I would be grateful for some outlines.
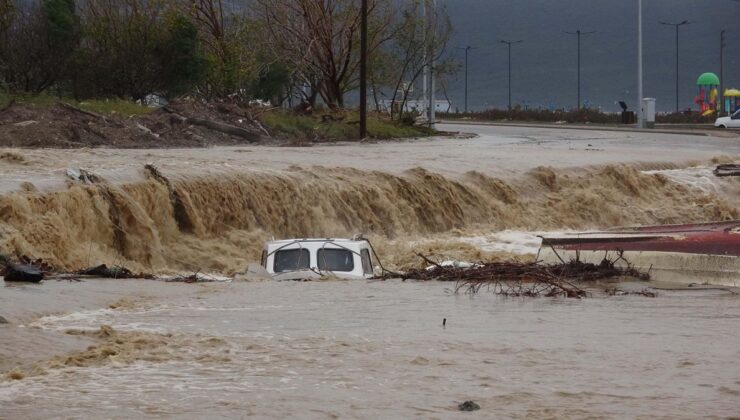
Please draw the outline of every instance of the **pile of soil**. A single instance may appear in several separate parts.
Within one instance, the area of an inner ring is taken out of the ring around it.
[[[262,141],[270,136],[257,120],[251,117],[249,110],[228,104],[207,104],[189,101],[180,101],[147,114],[128,118],[114,114],[99,114],[80,109],[64,103],[59,103],[49,106],[39,106],[23,104],[12,104],[0,112],[0,147],[45,148],[70,148],[93,147],[140,148],[206,147],[217,145],[240,145]]]

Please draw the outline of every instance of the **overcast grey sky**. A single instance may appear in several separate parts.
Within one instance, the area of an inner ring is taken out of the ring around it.
[[[614,101],[625,100],[634,107],[637,73],[637,0],[437,0],[447,8],[456,31],[447,52],[462,60],[464,52],[455,48],[467,45],[475,47],[470,54],[469,98],[470,108],[505,107],[507,103],[507,46],[496,43],[500,39],[523,39],[524,43],[513,46],[513,102],[520,103],[526,100],[533,106],[576,107],[576,37],[563,32],[577,30],[598,32],[582,38],[582,97],[592,105],[609,110],[620,109]],[[727,29],[726,68],[725,77],[727,86],[740,88],[740,2],[729,0],[644,0],[645,54],[645,96],[658,98],[658,110],[667,111],[675,109],[675,29],[658,24],[660,20],[673,21],[691,20],[692,24],[681,28],[681,53],[680,108],[697,107],[693,101],[698,92],[695,82],[700,73],[708,71],[719,73],[719,38],[721,29]],[[455,106],[463,107],[463,74],[462,70],[448,92]]]

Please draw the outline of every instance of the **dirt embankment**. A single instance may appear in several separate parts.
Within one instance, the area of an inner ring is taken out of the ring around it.
[[[71,148],[94,147],[135,148],[202,147],[217,145],[237,145],[268,140],[271,136],[249,109],[229,104],[203,104],[195,102],[179,101],[146,114],[129,117],[108,113],[102,114],[86,110],[61,102],[47,106],[12,104],[0,112],[0,147],[45,148]]]

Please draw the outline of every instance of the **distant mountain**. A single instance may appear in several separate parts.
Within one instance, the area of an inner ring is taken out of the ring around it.
[[[582,38],[582,98],[593,106],[609,110],[619,110],[616,101],[625,100],[631,108],[635,106],[637,82],[637,0],[437,0],[439,5],[447,8],[456,30],[448,52],[463,61],[464,51],[455,48],[469,45],[474,47],[469,56],[469,106],[473,110],[492,106],[506,107],[508,99],[506,46],[497,42],[501,39],[525,41],[513,47],[512,71],[513,102],[546,107],[576,107],[577,41],[575,36],[563,32],[577,30],[597,32]],[[740,2],[731,0],[644,0],[644,35],[645,97],[656,97],[658,110],[669,111],[675,109],[675,28],[659,24],[660,20],[678,22],[689,19],[692,23],[680,29],[680,108],[696,107],[693,100],[699,91],[694,82],[701,73],[709,71],[719,73],[720,29],[727,29],[727,40],[725,72],[726,86],[740,88]],[[463,108],[464,72],[461,71],[448,90],[454,107]]]

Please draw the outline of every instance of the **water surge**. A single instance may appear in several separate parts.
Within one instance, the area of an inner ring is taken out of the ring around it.
[[[417,167],[401,175],[344,168],[295,167],[283,172],[266,173],[245,171],[203,176],[176,176],[161,173],[154,167],[145,167],[146,181],[124,184],[71,185],[67,190],[44,193],[30,191],[16,192],[0,197],[0,254],[41,258],[58,269],[73,270],[101,263],[124,265],[134,270],[164,272],[199,270],[231,273],[243,270],[247,262],[257,260],[263,241],[271,237],[349,236],[360,231],[380,240],[426,237],[457,231],[533,230],[598,228],[616,225],[720,220],[738,217],[738,210],[721,197],[689,188],[658,174],[645,174],[630,166],[608,166],[589,170],[557,171],[542,166],[514,181],[508,182],[472,171],[455,180]]]

